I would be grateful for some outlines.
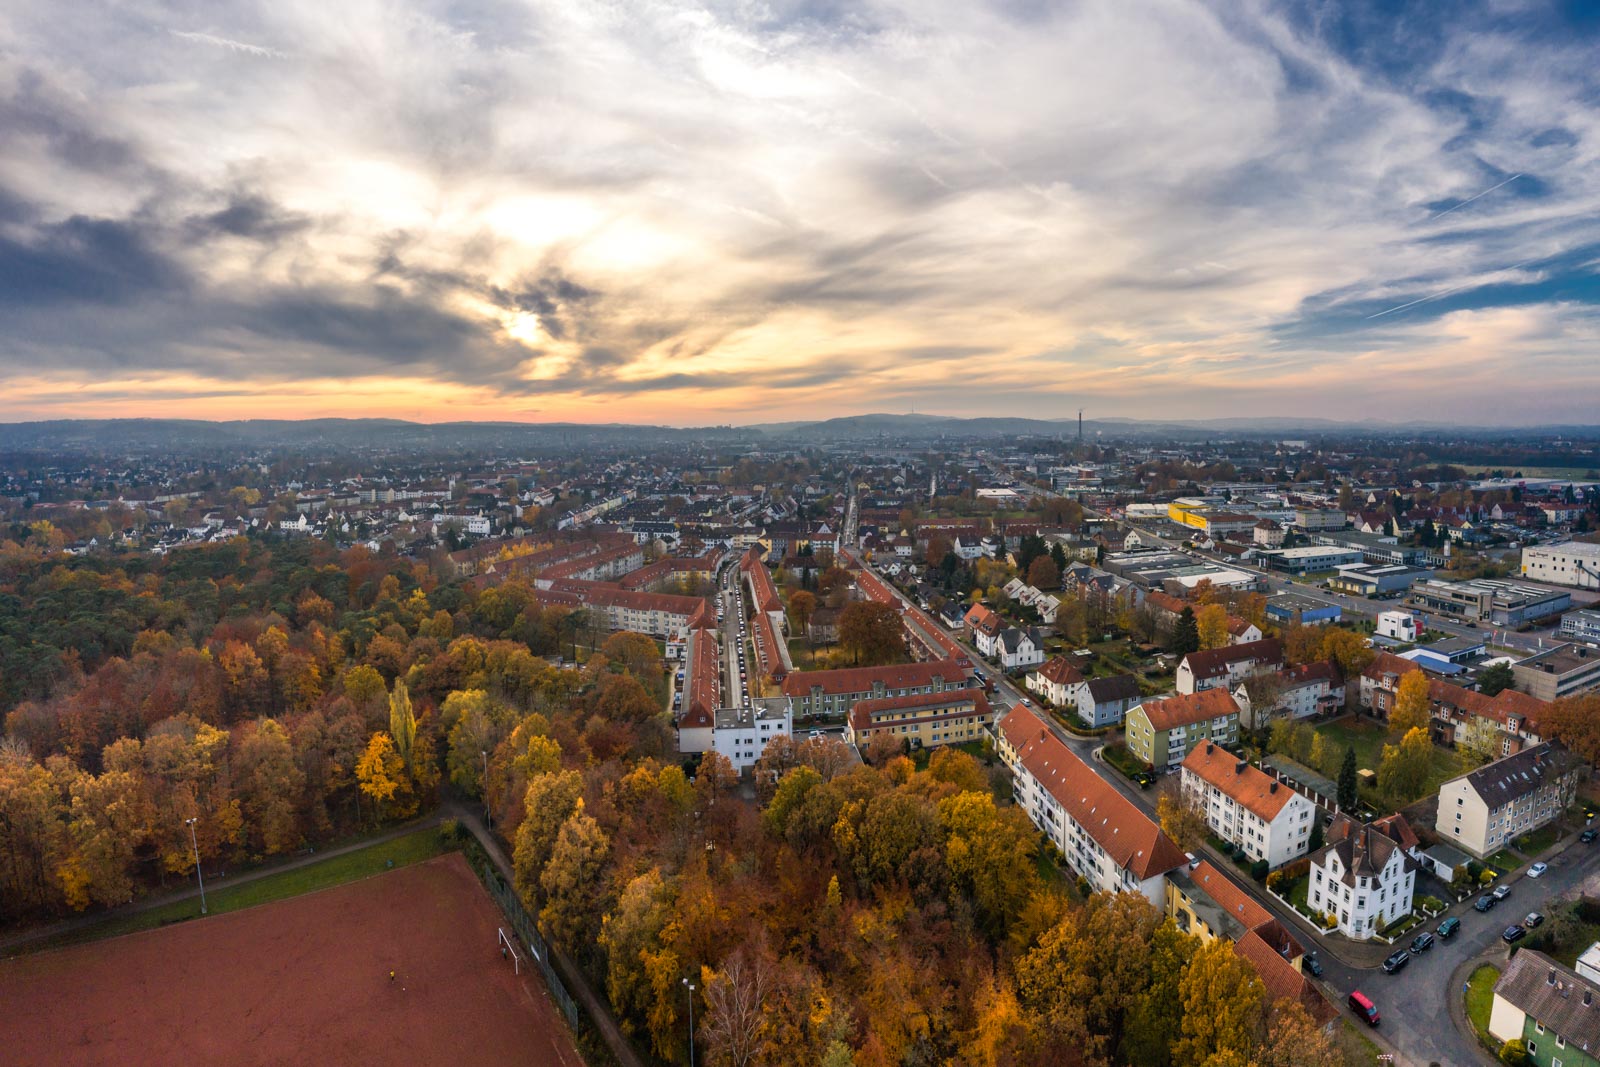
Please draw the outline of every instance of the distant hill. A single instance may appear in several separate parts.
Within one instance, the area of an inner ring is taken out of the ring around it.
[[[370,450],[443,454],[474,452],[703,444],[756,445],[766,442],[793,445],[881,441],[930,442],[942,440],[1039,437],[1073,440],[1080,430],[1076,418],[1046,419],[874,413],[811,421],[691,428],[622,424],[487,422],[417,423],[394,419],[237,420],[223,421],[156,419],[62,420],[0,424],[0,452],[191,452],[217,448],[321,451]],[[1600,435],[1597,427],[1479,428],[1434,423],[1394,424],[1375,421],[1343,422],[1319,418],[1240,417],[1204,420],[1144,420],[1120,418],[1085,420],[1081,428],[1086,439],[1200,441],[1225,437],[1414,436],[1446,435],[1487,439],[1565,436],[1592,438]]]

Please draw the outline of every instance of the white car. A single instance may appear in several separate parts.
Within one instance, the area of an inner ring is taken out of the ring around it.
[[[1542,876],[1548,869],[1548,865],[1543,862],[1537,862],[1530,867],[1528,872],[1527,877],[1532,878],[1537,878]]]

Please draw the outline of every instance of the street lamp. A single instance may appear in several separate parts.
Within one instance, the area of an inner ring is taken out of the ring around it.
[[[488,825],[488,829],[492,832],[492,808],[490,804],[488,795],[489,781],[489,770],[486,750],[481,750],[484,766],[483,787],[482,792]]]
[[[682,983],[686,988],[688,995],[689,1025],[689,1037],[690,1067],[694,1067],[695,1059],[695,1050],[693,1034],[693,994],[697,987],[686,978],[682,978]]]
[[[196,867],[197,879],[201,896],[202,915],[207,914],[207,909],[204,890],[203,879],[195,829],[198,817],[192,817],[185,820],[186,825],[190,828],[191,840]]]

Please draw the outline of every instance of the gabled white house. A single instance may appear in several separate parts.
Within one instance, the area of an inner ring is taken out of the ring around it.
[[[1335,915],[1338,930],[1354,940],[1372,939],[1386,927],[1411,912],[1417,865],[1406,853],[1401,843],[1372,824],[1362,825],[1342,815],[1337,817],[1328,834],[1330,842],[1311,857],[1308,903],[1312,908]]]

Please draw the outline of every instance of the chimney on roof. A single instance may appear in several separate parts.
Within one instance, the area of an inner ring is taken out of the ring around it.
[[[1209,741],[1206,745],[1206,754],[1209,755],[1213,754],[1215,746],[1211,743]]]
[[[1583,1002],[1585,1006],[1591,1005],[1592,999],[1592,989],[1586,988],[1584,992]]]
[[[1236,763],[1235,774],[1242,774],[1248,766],[1247,761],[1241,760]]]
[[[1273,781],[1269,787],[1269,793],[1274,794],[1278,791],[1279,787],[1279,783],[1277,781]]]
[[[1554,985],[1556,972],[1554,968],[1549,968],[1547,974],[1547,985]]]

